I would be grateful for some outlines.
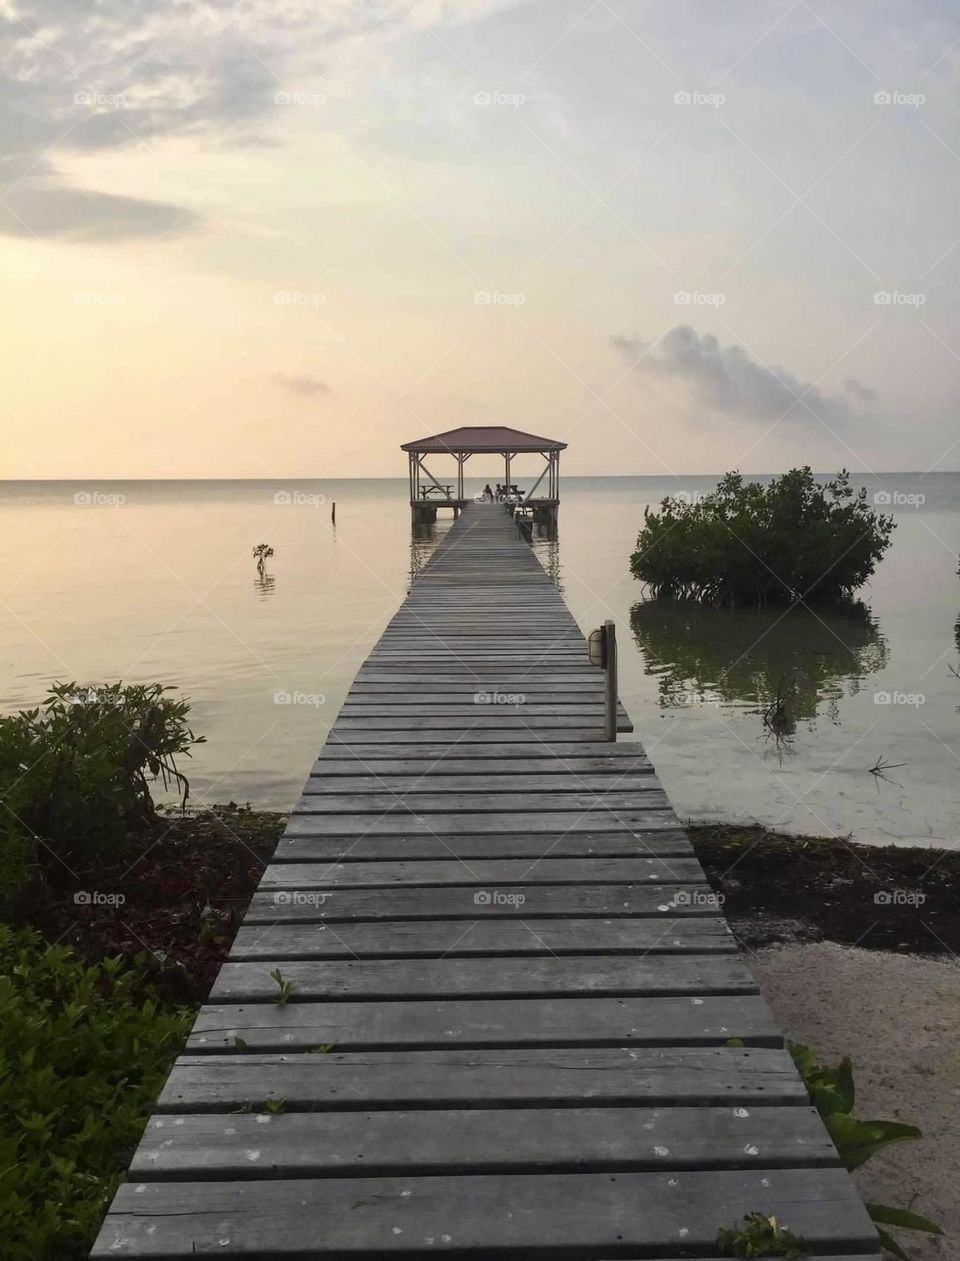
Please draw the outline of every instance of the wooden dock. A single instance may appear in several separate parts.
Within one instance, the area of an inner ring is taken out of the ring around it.
[[[437,549],[358,675],[181,1058],[176,1063],[95,1246],[93,1257],[320,1259],[420,1258],[442,1253],[469,1260],[717,1257],[716,1232],[755,1210],[775,1215],[823,1258],[877,1261],[876,1234],[792,1065],[781,1033],[738,952],[692,850],[640,744],[603,742],[603,675],[587,663],[584,638],[556,589],[502,507],[470,504]],[[284,1005],[275,973],[296,987]]]

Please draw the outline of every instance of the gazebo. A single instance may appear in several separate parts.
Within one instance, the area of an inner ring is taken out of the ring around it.
[[[465,426],[401,445],[409,456],[410,505],[413,523],[434,522],[439,507],[450,507],[456,517],[466,501],[464,493],[464,467],[472,455],[497,455],[504,460],[504,486],[511,490],[512,458],[519,454],[538,454],[543,457],[544,467],[534,484],[526,492],[517,488],[521,504],[530,509],[536,521],[548,525],[556,523],[559,503],[559,455],[567,444],[504,426]],[[427,466],[426,456],[435,464],[437,458],[452,457],[457,463],[450,482],[437,479]]]

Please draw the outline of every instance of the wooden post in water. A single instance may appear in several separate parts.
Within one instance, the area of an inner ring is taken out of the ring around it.
[[[612,619],[604,622],[605,710],[605,734],[608,741],[616,742],[617,732],[618,682],[616,628]]]
[[[331,519],[331,523],[335,525],[336,523],[336,503],[335,501],[332,502]]]

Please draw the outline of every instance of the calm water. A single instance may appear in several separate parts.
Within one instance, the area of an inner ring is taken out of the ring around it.
[[[53,679],[175,682],[192,699],[195,730],[209,738],[187,765],[196,801],[248,800],[264,807],[289,808],[359,666],[404,595],[411,576],[447,525],[411,540],[405,479],[326,482],[7,483],[0,486],[0,524],[6,548],[0,607],[4,674],[0,704],[5,712],[36,703]],[[563,481],[559,538],[535,543],[585,631],[610,616],[620,628],[622,696],[681,816],[759,821],[785,829],[950,845],[960,836],[960,681],[949,672],[959,662],[960,473],[863,478],[870,491],[889,494],[898,522],[894,543],[864,595],[865,616],[693,609],[646,602],[627,565],[644,509],[667,493],[709,491],[713,478],[568,478]],[[792,718],[786,741],[771,740],[762,717],[779,688]],[[258,577],[250,548],[263,540],[276,550],[264,578]],[[868,772],[880,758],[899,765],[884,782]],[[337,527],[330,523],[330,501],[337,502]]]

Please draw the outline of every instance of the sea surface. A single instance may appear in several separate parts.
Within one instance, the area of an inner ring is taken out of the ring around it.
[[[411,535],[406,479],[326,481],[0,482],[0,525],[5,551],[0,586],[1,711],[37,705],[51,681],[159,681],[176,685],[191,700],[193,729],[207,739],[184,764],[194,805],[233,800],[266,808],[289,809],[360,665],[405,594],[411,579],[449,523]],[[891,547],[863,595],[861,615],[783,610],[718,610],[650,601],[627,568],[645,508],[668,494],[709,492],[715,478],[563,478],[558,537],[537,536],[534,545],[585,632],[611,617],[618,623],[622,697],[680,815],[693,820],[758,821],[782,830],[949,847],[960,841],[960,677],[959,580],[960,474],[928,473],[856,478],[898,522]],[[763,718],[779,692],[787,707],[787,729],[776,739]],[[250,552],[261,541],[275,549],[262,576]]]

